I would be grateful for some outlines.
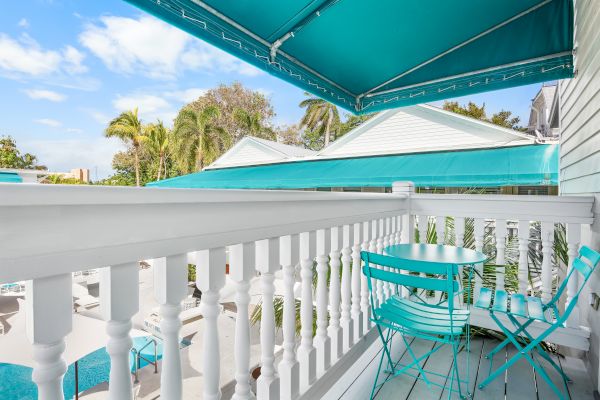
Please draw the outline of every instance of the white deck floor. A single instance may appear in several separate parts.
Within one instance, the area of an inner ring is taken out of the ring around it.
[[[470,389],[474,399],[489,400],[511,399],[520,400],[534,399],[539,400],[553,399],[557,398],[545,381],[539,377],[525,360],[521,360],[511,367],[505,376],[500,376],[483,390],[476,389],[476,385],[484,380],[488,375],[490,363],[484,356],[499,343],[498,340],[477,338],[472,341],[469,359]],[[448,392],[434,386],[428,388],[423,380],[418,380],[409,376],[403,375],[389,380],[379,391],[375,399],[382,400],[398,400],[403,399],[426,400],[439,400],[448,398]],[[568,387],[570,399],[581,400],[593,399],[593,388],[582,360],[569,357],[559,357],[553,356],[555,360],[573,381]],[[445,346],[423,362],[424,368],[446,375],[452,366],[452,353],[449,346]],[[411,345],[417,356],[424,354],[432,348],[432,342],[415,339]],[[495,355],[494,362],[494,369],[515,352],[515,348],[511,346],[506,350]],[[563,387],[559,376],[544,359],[543,364],[553,381],[559,388]],[[466,354],[463,350],[459,355],[460,372],[464,377],[467,369]],[[400,363],[409,363],[410,355],[404,351]],[[458,395],[454,394],[452,398],[457,399]]]

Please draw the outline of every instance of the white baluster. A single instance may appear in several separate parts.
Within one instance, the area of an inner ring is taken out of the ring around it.
[[[417,224],[418,222],[419,242],[422,244],[427,243],[428,220],[428,216],[424,215],[420,215],[419,214]]]
[[[235,355],[236,372],[235,377],[236,381],[235,392],[232,398],[235,400],[243,400],[252,399],[255,397],[251,390],[250,383],[250,335],[249,314],[248,310],[250,298],[249,293],[250,281],[255,275],[255,244],[252,242],[230,246],[229,251],[230,277],[236,286],[236,293],[235,300],[237,312],[236,316],[235,337]]]
[[[217,400],[221,399],[220,380],[220,346],[218,330],[219,304],[219,292],[225,282],[225,268],[226,262],[225,249],[223,247],[195,252],[196,278],[196,285],[202,291],[201,310],[205,321],[203,343],[203,358],[202,369],[204,377],[203,396],[204,400]]]
[[[465,219],[462,217],[454,217],[454,226],[456,238],[455,245],[458,247],[464,247]],[[463,266],[459,264],[459,282],[461,289],[464,289],[464,281]],[[464,298],[462,293],[458,293],[456,297],[459,305],[464,305]],[[470,288],[471,283],[469,280],[468,284]],[[473,294],[470,293],[471,299]]]
[[[361,224],[356,222],[353,226],[353,235],[352,260],[352,276],[351,281],[352,299],[351,313],[354,324],[354,334],[355,343],[363,335],[364,319],[360,304],[361,298],[361,277],[362,273],[361,269],[360,246],[361,240],[360,242]]]
[[[331,227],[331,241],[330,264],[331,268],[329,293],[330,299],[330,313],[329,326],[327,330],[331,341],[331,361],[332,363],[342,356],[344,349],[343,344],[343,333],[340,324],[340,263],[340,250],[342,247],[342,233],[340,227]],[[342,291],[344,284],[342,276]]]
[[[484,220],[480,218],[474,218],[474,235],[475,249],[480,252],[483,250],[484,232]],[[475,282],[473,296],[473,298],[476,302],[477,300],[483,284],[483,280],[482,279],[484,267],[482,263],[477,264],[475,268],[477,272],[475,275]]]
[[[371,240],[369,246],[369,252],[374,253],[378,253],[378,223],[379,223],[376,219],[371,222]],[[384,293],[383,286],[383,281],[379,280],[374,280],[372,283],[374,287],[373,288],[374,290],[373,297],[376,307],[383,303],[383,297]],[[378,268],[382,268],[376,265],[374,266]]]
[[[381,252],[382,255],[385,249],[390,245],[391,225],[390,218],[386,218],[380,221],[382,222],[381,231],[383,231],[383,242]],[[384,298],[387,300],[391,296],[392,292],[392,286],[390,282],[384,282]],[[384,270],[389,271],[392,269],[389,267],[384,267]]]
[[[291,400],[299,396],[300,382],[300,373],[299,364],[296,359],[295,348],[295,334],[296,316],[294,288],[295,280],[294,276],[295,270],[295,265],[299,260],[299,239],[298,235],[288,235],[280,238],[280,260],[283,270],[284,292],[283,326],[283,347],[284,351],[282,359],[278,366],[278,370],[280,378],[281,400]]]
[[[328,316],[328,291],[327,276],[329,268],[328,263],[329,259],[330,235],[330,229],[319,229],[317,232],[317,273],[318,277],[316,295],[317,327],[315,339],[315,346],[317,350],[317,375],[320,376],[331,366],[331,340],[327,334]],[[339,276],[330,278],[339,280]]]
[[[181,322],[179,317],[181,310],[181,303],[187,294],[188,271],[187,255],[183,254],[152,260],[154,279],[154,289],[155,297],[160,306],[160,314],[161,318],[160,329],[163,336],[163,349],[161,383],[161,397],[175,400],[183,398],[182,385],[183,378],[180,351],[180,336]]]
[[[530,230],[530,220],[519,220],[518,227],[519,251],[518,279],[519,285],[519,293],[526,295],[529,284],[528,257],[529,246]]]
[[[257,399],[262,400],[268,400],[279,399],[280,395],[279,378],[275,372],[274,357],[275,335],[275,324],[274,305],[273,298],[275,290],[274,281],[274,274],[279,268],[279,239],[272,238],[263,240],[256,241],[256,268],[261,274],[262,304],[262,310],[260,330],[261,354],[261,374],[257,381]]]
[[[568,252],[569,260],[569,267],[567,272],[570,272],[573,267],[573,260],[577,257],[581,238],[581,224],[566,224],[567,234]],[[571,276],[567,284],[567,296],[565,306],[566,309],[573,299],[579,287],[579,274],[576,270]],[[566,323],[567,327],[579,327],[580,323],[580,313],[579,306],[575,305]]]
[[[390,244],[390,245],[394,245],[397,244],[397,231],[396,227],[397,219],[399,219],[395,216],[390,218],[391,222]]]
[[[370,319],[371,311],[369,296],[369,292],[367,278],[364,273],[361,272],[361,307],[363,314],[363,335],[370,329],[371,325]],[[363,233],[363,240],[361,246],[361,251],[370,251],[369,245],[370,243],[369,239],[370,235],[370,221],[366,221],[362,223]],[[362,268],[362,261],[361,263],[361,270]]]
[[[301,343],[298,349],[298,360],[300,364],[300,392],[305,392],[316,379],[316,350],[313,344],[313,291],[312,287],[313,269],[313,258],[316,252],[315,236],[314,232],[304,232],[299,235],[300,245],[301,273],[302,285],[301,312]]]
[[[130,352],[132,345],[130,334],[132,326],[131,318],[136,314],[139,308],[139,262],[131,262],[102,269],[100,273],[100,304],[103,317],[107,322],[108,342],[106,348],[110,358],[111,366],[109,380],[109,390],[108,399],[113,400],[133,399],[130,363]]]
[[[543,256],[541,270],[542,268],[542,294],[541,298],[544,303],[550,301],[552,297],[552,265],[551,261],[554,239],[554,226],[553,222],[541,221],[541,228],[542,254]]]
[[[437,240],[436,244],[441,245],[445,244],[445,216],[436,216],[435,219],[435,225]]]
[[[495,230],[496,234],[496,263],[497,267],[496,272],[496,290],[504,290],[505,284],[505,263],[506,265],[505,257],[506,239],[507,233],[506,220],[498,219],[496,221],[496,226]]]
[[[64,400],[63,389],[63,377],[67,370],[67,366],[63,356],[65,349],[65,338],[72,329],[72,279],[71,274],[62,274],[44,278],[35,279],[26,283],[26,331],[28,339],[32,344],[34,365],[32,379],[38,387],[38,400]]]
[[[414,222],[412,218],[408,218],[408,215],[401,215],[397,217],[397,223],[396,244],[406,243],[404,241],[405,239],[407,244],[409,236],[406,232],[411,229],[403,229],[403,223],[410,223],[413,225],[409,225],[413,230],[414,226]],[[399,295],[404,298],[408,298],[408,289],[403,286],[398,287]],[[400,273],[405,274],[407,273],[406,270],[400,270]]]
[[[353,325],[350,312],[351,306],[351,268],[352,256],[351,256],[353,241],[353,230],[351,225],[343,225],[343,232],[342,263],[343,266],[342,273],[342,287],[341,322],[343,330],[343,351],[346,352],[351,348],[354,343],[354,338]]]
[[[456,238],[456,246],[459,247],[463,247],[464,245],[465,222],[465,219],[462,217],[455,217],[454,221]]]

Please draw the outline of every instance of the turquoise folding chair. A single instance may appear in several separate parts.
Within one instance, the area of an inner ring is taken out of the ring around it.
[[[360,256],[364,262],[363,272],[366,276],[371,299],[372,319],[378,330],[383,346],[383,350],[370,398],[373,399],[378,388],[394,377],[405,374],[424,381],[428,387],[437,386],[448,390],[448,399],[453,393],[457,393],[464,398],[461,383],[468,385],[468,381],[460,378],[457,357],[461,337],[465,331],[469,316],[469,310],[454,308],[455,293],[459,290],[458,282],[454,278],[458,271],[457,265],[417,261],[411,261],[362,251]],[[374,285],[373,280],[386,281],[398,287],[444,292],[447,296],[447,307],[414,301],[394,295],[380,304],[376,304],[373,291]],[[451,345],[454,359],[451,377],[423,369],[419,364],[447,344]],[[392,361],[390,346],[394,333],[399,333],[413,361],[405,365],[401,365]],[[433,346],[432,350],[421,356],[416,356],[405,336],[419,338],[440,343]],[[384,360],[387,360],[387,378],[382,382],[378,383]],[[444,383],[433,382],[430,376],[440,377]],[[418,276],[421,273],[436,275],[435,278]],[[389,267],[388,271],[376,266]],[[446,276],[446,279],[439,279],[439,276]],[[453,388],[456,382],[457,389]],[[406,273],[400,273],[401,269]]]
[[[565,391],[569,378],[544,350],[540,345],[542,341],[558,328],[563,326],[576,305],[580,294],[585,284],[600,261],[600,254],[584,245],[580,250],[578,257],[573,260],[573,266],[553,297],[548,303],[544,304],[540,298],[515,294],[508,295],[505,291],[497,290],[493,293],[491,289],[482,288],[475,307],[486,309],[507,338],[489,353],[486,357],[490,359],[490,370],[494,355],[511,342],[518,351],[511,359],[493,372],[478,386],[483,390],[491,381],[500,375],[521,358],[525,358],[558,396],[560,400],[566,398],[552,381],[541,364],[536,361],[533,354],[534,350],[552,366],[562,377]],[[566,289],[569,281],[576,272],[583,276],[583,281],[562,315],[557,308],[557,303]],[[534,338],[527,329],[535,320],[548,325],[547,329]],[[496,313],[505,314],[513,325],[512,330],[499,320]],[[518,336],[522,336],[529,342],[525,344],[518,340]]]

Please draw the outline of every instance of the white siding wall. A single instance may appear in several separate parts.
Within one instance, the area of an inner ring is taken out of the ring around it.
[[[561,194],[591,194],[595,196],[595,222],[591,229],[583,232],[582,242],[600,250],[600,164],[600,0],[576,0],[575,11],[575,43],[577,50],[575,66],[578,71],[577,77],[571,80],[561,82],[559,87],[560,99],[561,146],[560,155],[561,181],[560,186]],[[600,292],[600,274],[598,271],[579,300],[582,307],[582,322],[592,328],[591,347],[588,355],[590,375],[598,386],[600,342],[600,312],[592,309],[587,305],[589,291]]]

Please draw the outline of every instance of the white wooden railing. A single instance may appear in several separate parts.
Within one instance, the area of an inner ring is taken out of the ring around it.
[[[62,378],[67,368],[62,358],[65,348],[64,338],[72,329],[72,272],[100,268],[101,312],[107,323],[107,349],[111,359],[109,399],[132,399],[131,377],[128,363],[132,318],[139,308],[138,260],[152,260],[155,277],[155,296],[159,303],[164,344],[161,381],[161,399],[183,399],[179,340],[181,303],[187,292],[187,263],[196,264],[197,286],[202,290],[203,338],[203,399],[220,399],[222,384],[219,364],[223,351],[218,344],[219,292],[225,283],[225,253],[229,249],[230,277],[235,284],[237,310],[248,310],[250,280],[259,273],[262,288],[261,349],[261,374],[256,384],[258,399],[294,399],[306,392],[352,350],[370,330],[368,289],[360,268],[360,250],[382,252],[386,245],[413,240],[415,222],[422,238],[426,232],[425,217],[455,216],[455,243],[462,245],[464,218],[475,218],[475,244],[481,250],[484,240],[483,220],[496,221],[498,261],[502,260],[506,221],[518,221],[523,255],[530,221],[542,221],[544,264],[542,271],[542,295],[551,295],[551,270],[548,278],[553,223],[567,223],[571,259],[577,252],[580,225],[591,223],[591,200],[587,198],[467,195],[415,195],[410,184],[397,183],[392,194],[217,190],[149,189],[12,184],[0,184],[0,284],[27,280],[27,333],[34,350],[35,366],[33,376],[41,399],[62,399]],[[235,399],[253,399],[250,382],[250,349],[248,313],[237,312],[235,330]],[[281,361],[275,362],[275,326],[273,303],[275,273],[281,269],[284,283],[283,350]],[[301,337],[296,347],[294,282],[295,265],[300,264],[301,292]],[[570,332],[555,337],[579,348],[587,347],[587,334],[574,322]],[[377,285],[376,302],[384,301],[393,292],[388,285]],[[313,260],[317,262],[317,287],[313,297]],[[444,237],[444,224],[436,224],[439,241]],[[526,261],[523,257],[519,276],[525,281]],[[475,321],[484,327],[490,321],[480,314]],[[316,333],[313,337],[313,305],[316,305]],[[499,273],[495,284],[502,288],[503,276]],[[328,268],[332,276],[342,276],[327,283]],[[576,331],[577,340],[564,338]]]

